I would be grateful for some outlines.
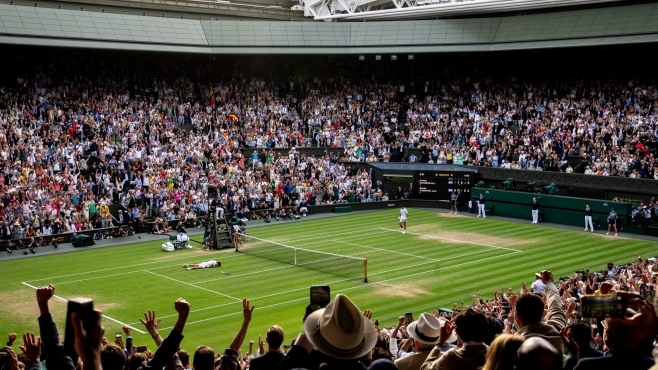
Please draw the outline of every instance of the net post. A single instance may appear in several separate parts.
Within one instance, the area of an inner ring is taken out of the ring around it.
[[[365,259],[363,260],[364,266],[364,282],[367,283],[368,281],[368,266],[367,259]]]

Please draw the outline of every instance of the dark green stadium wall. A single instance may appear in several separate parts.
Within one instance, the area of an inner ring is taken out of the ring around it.
[[[537,198],[540,208],[540,217],[542,222],[547,222],[575,226],[584,226],[584,207],[589,204],[593,212],[593,223],[595,227],[607,228],[607,215],[613,207],[618,215],[618,227],[627,230],[627,216],[631,210],[631,204],[593,199],[538,194],[515,191],[510,191],[473,187],[470,192],[475,200],[483,193],[488,208],[492,207],[492,213],[500,216],[531,220],[531,204],[533,196]]]

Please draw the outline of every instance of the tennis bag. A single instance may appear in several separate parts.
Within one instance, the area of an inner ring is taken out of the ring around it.
[[[175,248],[173,243],[169,242],[165,242],[167,243],[162,244],[162,250],[166,252],[170,252],[174,251]]]

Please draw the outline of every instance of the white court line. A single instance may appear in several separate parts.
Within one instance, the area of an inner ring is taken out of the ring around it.
[[[185,259],[191,259],[194,257],[187,256],[183,257],[180,257],[161,260],[124,266],[97,270],[78,273],[45,278],[30,280],[27,282],[32,282],[41,281],[73,276],[92,274],[94,273],[114,270],[146,265],[178,260]],[[227,255],[221,258],[237,257],[241,254],[227,254]],[[138,269],[134,271],[139,271]]]
[[[432,263],[441,262],[449,260],[463,257],[475,254],[483,253],[483,251],[477,251],[460,255],[448,257],[446,258],[414,265],[412,266],[405,266],[374,273],[368,275],[371,276],[393,272],[409,268],[413,268],[425,265]],[[282,295],[299,291],[308,290],[308,286],[305,287],[276,293],[275,293],[257,297],[253,298],[250,298],[250,301]],[[224,304],[216,305],[190,311],[193,312],[202,311],[226,306],[234,303],[226,303]],[[326,283],[325,285],[330,285],[342,282],[349,281],[354,279],[347,278]],[[177,314],[173,314],[159,317],[160,319],[177,316]],[[138,322],[133,324],[140,324]],[[456,266],[460,266],[460,264]]]
[[[163,275],[155,273],[151,271],[145,270],[141,270],[144,272],[158,276],[164,278],[183,284],[190,286],[213,293],[219,295],[236,300],[237,301],[242,301],[242,299],[240,299],[221,293],[208,289],[189,283],[179,280]]]
[[[213,279],[204,280],[196,283],[191,284],[199,284],[212,281],[223,280],[238,277],[246,276],[256,274],[260,274],[264,272],[273,271],[289,268],[296,267],[300,267],[304,268],[304,266],[299,266],[291,264],[286,266],[269,269],[249,273],[232,275],[227,277],[221,277]],[[353,254],[351,255],[354,256],[365,254],[372,253],[374,252],[361,252]],[[254,256],[259,257],[256,253]],[[322,261],[314,261],[317,262],[323,262]],[[337,258],[332,258],[333,260]]]
[[[341,238],[333,238],[326,240],[319,241],[310,243],[305,243],[299,244],[295,247],[303,247],[335,241],[342,240],[346,240],[350,239],[359,238],[367,236],[378,235],[384,234],[386,232],[375,232],[373,233],[366,233],[349,237]],[[303,239],[299,241],[302,241],[307,239]]]
[[[396,251],[380,248],[373,247],[360,244],[342,241],[335,240],[335,242],[339,243],[344,244],[361,247],[363,248],[367,248],[375,250],[382,251],[389,253],[398,254],[412,257],[424,259],[433,261],[437,262],[441,261],[436,259],[407,253]]]
[[[126,324],[111,317],[104,314],[101,316],[122,326],[127,326],[141,334],[145,334],[145,332],[128,324]],[[57,295],[52,296],[64,302],[68,302],[68,300]],[[25,285],[36,290],[38,289],[38,288],[29,284],[25,282],[21,283]]]
[[[300,241],[312,240],[315,239],[320,239],[334,236],[335,234],[334,232],[333,234],[329,234],[323,235],[300,239]],[[349,232],[341,233],[341,235],[345,235],[350,234],[364,232],[372,230],[375,230],[371,228],[372,229],[366,229],[353,231]]]
[[[444,268],[445,269],[453,267],[457,267],[469,264],[480,262],[505,256],[517,253],[520,253],[515,251],[514,251],[500,255],[486,258],[449,266]],[[231,313],[195,321],[187,322],[186,325],[190,325],[226,317],[241,314],[242,310],[237,312]],[[268,308],[274,307],[309,299],[307,297],[297,299],[273,304],[260,307],[257,307],[258,311]],[[428,273],[431,271],[424,271],[416,273],[371,283],[374,284],[380,284],[400,279],[414,276]],[[364,284],[348,288],[338,290],[334,292],[343,292],[369,286],[372,284]],[[404,268],[412,268],[428,264],[433,262],[433,261],[411,266]],[[159,330],[168,330],[174,328],[172,327],[162,328]],[[388,271],[380,272],[375,274],[386,273],[394,270],[390,270]],[[307,287],[302,289],[308,289]]]
[[[58,282],[52,283],[54,282],[48,282],[58,286],[60,285],[73,283],[98,279],[105,278],[113,277],[122,275],[133,274],[144,270],[134,270],[132,271],[112,274],[110,275],[94,276],[94,277],[75,280],[70,281]],[[178,263],[175,265],[171,265],[156,267],[145,269],[147,271],[166,268],[174,267],[178,266],[178,267],[182,266]]]
[[[198,284],[215,281],[220,280],[229,279],[231,278],[247,276],[247,275],[260,274],[265,272],[278,270],[296,267],[295,265],[286,265],[288,266],[279,267],[270,269],[262,270],[256,272],[241,274],[231,275],[227,277],[221,277],[213,279],[209,279],[197,282],[190,284]]]
[[[516,252],[522,252],[521,250],[510,248],[503,247],[484,244],[465,241],[454,239],[447,238],[431,235],[422,234],[418,233],[411,232],[407,232],[407,234],[411,234],[421,236],[450,241],[458,243],[462,243],[480,246],[491,248],[499,249],[508,250]],[[399,230],[390,229],[386,228],[378,228],[384,230],[391,232],[400,233]]]

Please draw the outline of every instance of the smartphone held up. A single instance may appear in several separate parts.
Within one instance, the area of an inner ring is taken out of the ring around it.
[[[626,301],[624,297],[615,295],[586,295],[581,297],[580,306],[581,313],[583,318],[596,318],[600,319],[609,317],[612,318],[618,318],[626,316],[627,306]]]
[[[76,312],[82,323],[83,327],[91,327],[94,319],[94,315],[93,300],[89,298],[73,298],[68,300],[64,342],[64,353],[76,361],[78,357],[74,347],[75,333],[71,318],[71,313]]]

